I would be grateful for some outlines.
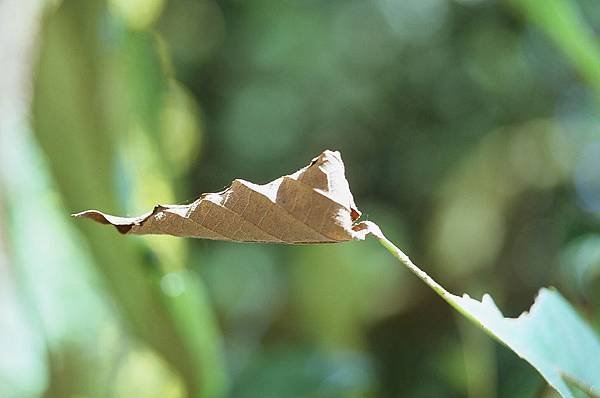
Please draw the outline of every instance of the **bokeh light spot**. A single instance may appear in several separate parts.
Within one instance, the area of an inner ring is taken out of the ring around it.
[[[144,29],[149,27],[156,19],[160,14],[164,5],[164,0],[109,0],[109,5],[112,12],[122,18],[129,27],[136,29]]]
[[[180,274],[175,272],[172,272],[165,275],[161,278],[160,285],[163,292],[169,296],[174,297],[179,296],[184,293],[185,289],[185,282],[183,278]]]

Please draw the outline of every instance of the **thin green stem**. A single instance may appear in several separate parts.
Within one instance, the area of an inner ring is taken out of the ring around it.
[[[501,332],[506,328],[497,326],[500,321],[509,322],[518,320],[522,318],[508,320],[504,318],[488,295],[483,296],[482,301],[474,300],[466,296],[460,297],[449,292],[411,261],[407,255],[384,236],[375,224],[369,223],[368,229],[391,254],[456,310],[494,339],[505,345],[522,358],[529,362],[533,367],[539,371],[553,388],[560,392],[561,396],[573,396],[567,394],[567,386],[561,383],[551,374],[541,369],[538,362],[531,359],[530,355],[525,355],[522,347],[511,344],[511,336]],[[593,398],[600,398],[595,390],[589,385],[564,373],[558,375],[565,382],[577,387]]]
[[[438,283],[425,272],[413,263],[410,258],[390,241],[384,236],[382,235],[378,237],[379,242],[396,258],[413,273],[429,286],[438,294],[447,301],[450,293],[447,291]]]
[[[382,245],[396,258],[421,280],[432,289],[443,299],[457,311],[474,324],[481,328],[487,334],[502,344],[506,344],[495,332],[485,325],[472,313],[464,307],[464,299],[472,300],[467,296],[460,297],[449,292],[426,273],[411,261],[409,257],[383,235],[383,233],[378,228],[372,232]],[[474,300],[477,304],[482,304],[480,301]]]

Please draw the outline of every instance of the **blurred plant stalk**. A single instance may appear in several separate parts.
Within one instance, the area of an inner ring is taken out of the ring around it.
[[[102,63],[108,49],[101,44],[102,18],[106,18],[104,2],[64,1],[47,15],[41,34],[44,39],[40,51],[34,86],[33,121],[38,143],[28,136],[27,122],[31,100],[32,58],[40,14],[45,3],[33,1],[6,1],[1,4],[0,11],[4,41],[1,45],[3,68],[0,84],[0,123],[3,190],[10,193],[8,200],[18,208],[22,204],[36,204],[36,198],[27,194],[44,188],[47,177],[31,160],[39,158],[38,142],[44,151],[63,203],[67,209],[80,209],[91,203],[98,203],[113,209],[118,205],[114,194],[104,188],[113,185],[113,156],[119,144],[118,136],[106,134],[110,117],[103,102],[101,86],[106,74]],[[177,292],[161,290],[162,271],[145,265],[142,245],[137,242],[127,241],[109,231],[81,226],[99,274],[103,275],[122,313],[123,319],[135,336],[155,350],[168,361],[181,377],[191,397],[218,397],[226,394],[227,382],[218,332],[198,278],[190,273],[178,272],[173,277],[179,281]],[[13,167],[32,173],[26,178],[21,177],[27,173],[10,173]],[[31,199],[19,204],[18,197]],[[137,34],[151,36],[146,31]]]
[[[590,26],[586,23],[576,2],[572,0],[506,0],[532,24],[542,30],[571,63],[579,75],[594,89],[597,100],[600,106],[600,46],[599,42]]]

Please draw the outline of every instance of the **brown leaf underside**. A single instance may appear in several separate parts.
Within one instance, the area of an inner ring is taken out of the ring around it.
[[[83,211],[72,216],[90,218],[100,223],[114,225],[122,234],[164,234],[182,237],[189,237],[242,242],[261,242],[294,244],[311,243],[331,243],[362,239],[376,228],[371,222],[355,223],[361,214],[356,208],[344,171],[344,165],[339,152],[326,150],[305,167],[293,174],[281,177],[267,184],[259,185],[240,179],[234,180],[231,186],[222,192],[204,194],[189,205],[158,205],[150,212],[138,217],[117,217],[94,210]]]

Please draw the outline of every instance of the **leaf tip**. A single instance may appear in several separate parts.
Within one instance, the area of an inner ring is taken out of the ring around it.
[[[70,214],[73,218],[88,218],[102,224],[106,224],[113,225],[120,233],[125,234],[132,228],[133,224],[129,220],[124,218],[107,215],[101,212],[94,210],[88,210],[77,213]]]

